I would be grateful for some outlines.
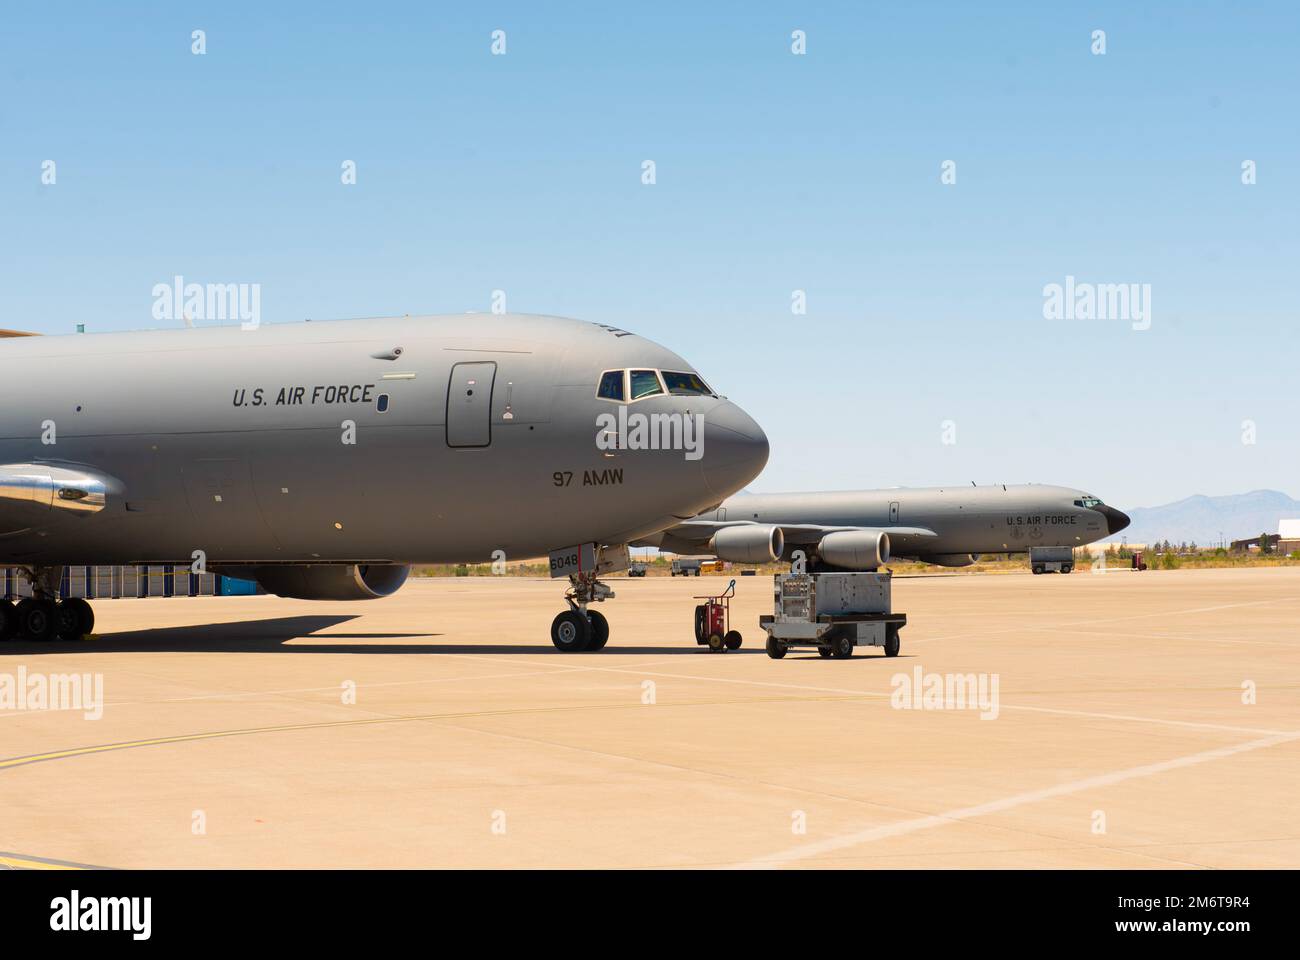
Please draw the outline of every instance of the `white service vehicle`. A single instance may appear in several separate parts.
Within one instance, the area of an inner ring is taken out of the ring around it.
[[[676,558],[671,561],[670,576],[689,576],[693,575],[697,577],[701,575],[701,567],[703,562],[701,558]]]
[[[782,659],[790,648],[816,648],[821,657],[851,658],[855,646],[880,646],[888,657],[898,656],[900,646],[899,632],[906,623],[906,615],[892,612],[892,574],[875,572],[838,573],[780,574],[774,577],[774,614],[760,616],[760,625],[767,633],[766,651],[772,659]]]
[[[1034,575],[1052,572],[1067,574],[1072,572],[1074,560],[1073,548],[1069,546],[1057,547],[1031,547],[1029,551],[1031,570]]]

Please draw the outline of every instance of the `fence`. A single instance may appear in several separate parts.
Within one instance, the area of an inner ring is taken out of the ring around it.
[[[114,566],[79,566],[64,567],[59,590],[60,598],[76,597],[91,599],[248,595],[265,592],[254,583],[211,573],[195,574],[185,565]],[[30,583],[14,568],[3,568],[0,595],[10,600],[33,596]]]

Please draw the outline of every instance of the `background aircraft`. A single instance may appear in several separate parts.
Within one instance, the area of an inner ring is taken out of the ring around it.
[[[1044,485],[998,485],[983,487],[898,488],[885,490],[739,495],[727,499],[717,508],[635,543],[680,553],[711,553],[721,559],[749,564],[789,558],[795,549],[803,549],[811,562],[849,569],[874,570],[893,556],[953,567],[971,564],[983,553],[1026,553],[1030,547],[1081,546],[1127,528],[1130,518],[1092,495],[1072,488]]]
[[[2,339],[0,352],[0,566],[19,567],[36,594],[16,605],[0,599],[0,637],[76,637],[92,631],[93,615],[85,600],[56,601],[64,565],[175,563],[257,580],[272,594],[311,599],[371,599],[399,589],[413,563],[481,562],[561,552],[561,573],[571,573],[566,609],[552,624],[552,640],[563,650],[599,649],[608,637],[607,621],[587,604],[612,595],[597,576],[619,566],[627,543],[713,506],[754,479],[767,461],[768,443],[759,426],[737,406],[715,394],[683,358],[641,337],[614,328],[549,316],[465,315]],[[701,418],[703,445],[694,459],[675,449],[602,449],[597,442],[599,416],[631,407],[641,414]]]

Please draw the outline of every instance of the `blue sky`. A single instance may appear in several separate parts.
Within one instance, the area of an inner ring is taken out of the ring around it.
[[[492,290],[504,289],[511,311],[553,313],[624,326],[678,350],[765,426],[774,452],[756,491],[1036,480],[1079,485],[1122,507],[1270,487],[1300,496],[1300,406],[1297,365],[1300,163],[1300,12],[1295,4],[708,4],[133,4],[6,5],[0,40],[0,325],[54,333],[151,327],[152,286],[171,279],[261,283],[263,321],[488,309]],[[1136,332],[1126,320],[1045,320],[1042,288],[1070,276],[1092,283],[1150,283],[1152,328]],[[793,290],[807,291],[807,315],[791,315]],[[191,30],[206,31],[207,54],[191,54]],[[342,161],[357,162],[357,184],[340,184]],[[494,29],[506,31],[507,55],[490,54]],[[790,53],[792,30],[806,31],[807,54]],[[41,185],[41,163],[56,161],[57,183]],[[1257,184],[1241,184],[1242,161],[1257,163]],[[656,161],[657,184],[640,183],[645,159]],[[943,161],[956,161],[957,183],[940,183]],[[1106,55],[1090,52],[1095,29],[1106,31]],[[956,444],[941,443],[943,421],[955,422]],[[1257,442],[1242,444],[1244,420],[1254,421]]]

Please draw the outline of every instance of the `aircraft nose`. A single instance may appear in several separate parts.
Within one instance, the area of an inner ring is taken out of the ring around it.
[[[1117,509],[1106,505],[1101,505],[1096,508],[1106,519],[1109,534],[1113,535],[1128,527],[1131,522],[1130,517]]]
[[[723,401],[705,415],[703,437],[702,467],[706,483],[712,492],[722,499],[742,489],[760,473],[768,460],[769,448],[768,440],[763,430],[747,413],[730,401]]]

